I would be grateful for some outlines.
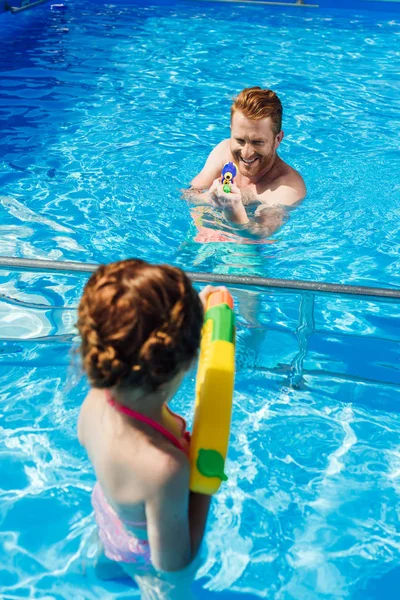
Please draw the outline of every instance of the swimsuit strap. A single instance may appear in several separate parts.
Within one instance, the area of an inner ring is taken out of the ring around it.
[[[174,446],[186,453],[185,449],[182,445],[178,438],[177,438],[169,431],[157,422],[154,420],[123,405],[116,402],[116,401],[108,390],[105,390],[106,399],[109,404],[119,412],[131,417],[138,421],[142,422],[148,425],[160,433],[165,437],[171,441]]]

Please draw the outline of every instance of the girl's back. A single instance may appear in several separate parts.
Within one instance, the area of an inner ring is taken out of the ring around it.
[[[145,505],[147,500],[162,483],[166,477],[177,469],[188,471],[188,461],[185,455],[170,442],[166,437],[146,423],[134,420],[116,410],[107,402],[106,395],[103,391],[94,389],[90,391],[82,406],[78,424],[78,433],[80,442],[86,449],[99,483],[106,497],[124,522],[135,523],[128,529],[133,529],[143,537],[147,530]],[[172,435],[178,435],[177,428],[168,423]]]
[[[189,442],[183,419],[172,413],[167,406],[198,353],[203,317],[202,303],[211,292],[210,286],[202,291],[203,299],[199,298],[186,275],[179,268],[152,265],[139,260],[127,260],[100,267],[87,282],[79,307],[78,327],[82,339],[81,352],[84,367],[92,387],[82,406],[78,426],[79,440],[86,449],[97,478],[92,494],[92,501],[105,560],[119,565],[127,573],[134,575],[137,565],[167,571],[177,571],[186,567],[198,551],[204,532],[209,505],[209,497],[189,493],[189,465],[186,453]]]

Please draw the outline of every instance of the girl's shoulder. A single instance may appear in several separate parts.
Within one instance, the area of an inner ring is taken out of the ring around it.
[[[102,391],[95,389],[91,389],[83,401],[80,408],[77,425],[77,435],[79,443],[85,448],[85,443],[87,423],[92,421],[93,410],[94,408],[93,403],[95,402],[98,404],[101,399]]]

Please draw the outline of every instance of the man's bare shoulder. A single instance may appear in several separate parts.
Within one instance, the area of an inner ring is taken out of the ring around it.
[[[230,139],[228,138],[223,140],[218,144],[214,148],[211,154],[214,160],[218,162],[218,169],[222,165],[231,160],[232,160],[232,155],[230,149]]]
[[[304,180],[300,173],[288,164],[282,161],[282,170],[275,180],[274,184],[275,191],[277,195],[281,196],[283,201],[280,203],[291,205],[301,201],[305,197],[307,192]]]
[[[230,138],[226,138],[219,143],[217,147],[220,147],[221,150],[226,156],[231,157],[230,144]]]
[[[300,202],[305,198],[307,191],[304,181],[300,173],[283,161],[281,161],[280,167],[276,174],[276,176],[265,191],[265,192],[259,195],[259,199],[262,204],[266,204],[270,206],[281,205],[291,206]]]

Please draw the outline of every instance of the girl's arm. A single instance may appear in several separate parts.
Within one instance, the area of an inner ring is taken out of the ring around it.
[[[148,536],[151,554],[151,559],[154,566],[161,571],[169,572],[183,570],[195,557],[201,544],[204,534],[210,501],[209,497],[198,494],[189,493],[189,464],[186,457],[182,456],[168,457],[158,478],[158,483],[146,504],[146,512]]]
[[[192,560],[195,558],[200,548],[204,535],[211,500],[211,496],[201,494],[193,492],[190,492],[189,503],[189,520],[191,543]]]

